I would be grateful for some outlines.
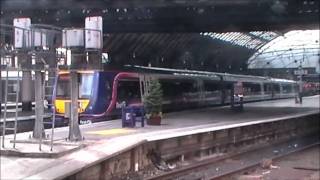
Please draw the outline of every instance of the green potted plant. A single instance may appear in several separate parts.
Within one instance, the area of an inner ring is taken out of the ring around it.
[[[158,80],[151,80],[149,86],[149,93],[146,94],[144,98],[144,106],[146,111],[147,123],[147,124],[152,125],[161,125],[162,112],[162,108],[163,92],[161,86],[161,85]]]

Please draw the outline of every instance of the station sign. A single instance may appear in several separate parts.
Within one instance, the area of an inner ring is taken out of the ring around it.
[[[21,48],[26,48],[31,47],[31,34],[30,30],[31,24],[31,19],[29,18],[16,18],[13,20],[14,32],[14,47],[18,49]]]

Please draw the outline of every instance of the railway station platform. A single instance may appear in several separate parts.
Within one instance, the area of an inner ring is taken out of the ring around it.
[[[287,99],[248,103],[244,105],[244,111],[240,112],[235,112],[231,110],[229,106],[199,109],[170,113],[164,115],[161,126],[150,126],[131,128],[121,128],[121,120],[115,120],[83,125],[80,126],[85,141],[74,143],[61,143],[61,140],[68,136],[68,127],[57,128],[55,131],[55,143],[53,152],[50,152],[48,147],[44,147],[42,152],[39,152],[37,144],[27,143],[18,143],[16,150],[22,152],[24,151],[33,152],[33,157],[13,156],[8,156],[1,153],[1,179],[62,179],[70,176],[80,171],[94,166],[94,165],[107,159],[114,158],[118,155],[143,143],[168,139],[185,136],[192,136],[193,134],[204,133],[226,129],[240,127],[255,124],[280,121],[285,119],[301,117],[320,113],[319,106],[320,96],[311,96],[303,98],[303,104],[295,104],[294,99]],[[30,136],[31,132],[27,132],[17,134],[17,140],[22,140],[26,139]],[[94,178],[96,169],[91,169],[92,180]],[[66,153],[66,149],[73,149],[69,146],[78,147],[71,151]],[[43,156],[43,154],[50,154],[54,153],[58,156]],[[7,149],[1,149],[3,153]],[[8,139],[13,137],[9,134]],[[86,179],[81,177],[77,179]],[[91,177],[87,175],[84,177]]]

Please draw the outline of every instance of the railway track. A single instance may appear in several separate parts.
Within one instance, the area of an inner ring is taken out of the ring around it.
[[[243,172],[259,167],[261,167],[261,162],[254,162],[254,163],[247,165],[238,169],[233,170],[225,173],[221,175],[209,177],[209,179],[228,179],[234,175],[239,174],[242,172]],[[292,154],[307,150],[307,149],[316,147],[320,145],[319,141],[318,143],[314,143],[301,148],[299,148],[293,151],[287,152],[283,154],[277,156],[271,157],[272,161],[277,160]]]
[[[202,161],[196,162],[186,166],[172,170],[172,171],[162,173],[152,177],[146,178],[149,180],[159,179],[163,180],[176,179],[193,179],[198,180],[203,179],[207,180],[216,179],[230,179],[233,175],[253,169],[256,167],[261,166],[262,160],[275,160],[289,155],[301,151],[314,147],[319,146],[320,142],[319,141],[318,136],[309,137],[303,138],[297,141],[291,141],[278,144],[270,146],[262,147],[254,149],[217,158],[217,157],[207,159]]]

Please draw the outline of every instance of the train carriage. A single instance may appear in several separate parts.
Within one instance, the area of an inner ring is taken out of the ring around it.
[[[106,119],[106,117],[112,117],[120,115],[122,105],[131,106],[142,106],[141,99],[146,77],[157,78],[162,86],[163,92],[163,111],[170,111],[209,106],[225,105],[229,103],[234,92],[234,83],[242,83],[244,102],[294,97],[296,88],[293,87],[297,84],[293,81],[256,76],[240,75],[199,71],[176,70],[172,69],[141,67],[137,67],[124,72],[114,71],[79,71],[79,107],[80,119],[95,121]],[[54,101],[57,114],[63,117],[65,112],[65,103],[70,101],[70,77],[68,72],[60,72],[56,86],[56,95]]]

